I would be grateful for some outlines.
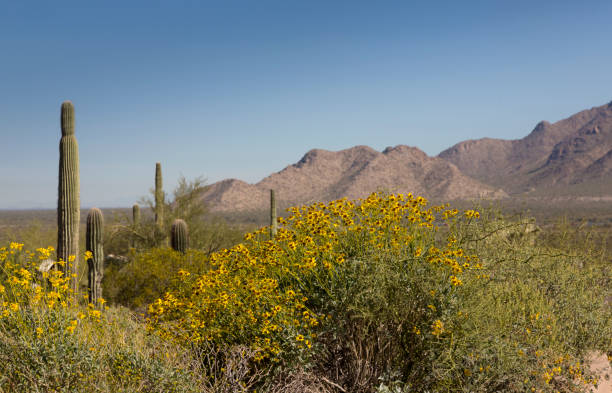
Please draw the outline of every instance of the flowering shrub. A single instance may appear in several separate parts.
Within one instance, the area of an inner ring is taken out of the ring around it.
[[[149,329],[186,345],[245,345],[255,352],[256,364],[305,365],[348,390],[368,392],[381,383],[408,391],[552,391],[558,390],[577,391],[596,382],[584,365],[584,346],[609,345],[601,340],[609,331],[610,314],[593,315],[591,323],[580,319],[580,312],[602,310],[590,301],[571,294],[595,276],[581,270],[572,258],[547,258],[529,245],[481,241],[490,237],[489,222],[481,223],[481,213],[472,209],[461,212],[448,206],[428,206],[426,199],[409,195],[373,195],[355,202],[346,199],[290,209],[274,239],[268,238],[268,227],[246,235],[243,244],[212,254],[207,261],[210,270],[198,275],[181,269],[177,284],[149,307]],[[555,280],[564,282],[564,299],[550,298],[549,288]],[[583,327],[580,332],[569,330],[579,319]],[[546,269],[560,273],[556,278],[548,275]],[[578,337],[599,337],[598,342]],[[507,229],[513,223],[499,223]]]
[[[162,296],[176,278],[177,272],[182,269],[194,273],[200,272],[207,267],[207,253],[200,250],[189,249],[185,255],[168,248],[153,248],[148,250],[131,254],[128,262],[123,265],[108,265],[105,270],[103,282],[103,294],[111,303],[120,304],[138,312],[146,312],[147,305]]]
[[[180,272],[182,284],[149,307],[151,327],[165,336],[193,343],[206,341],[247,344],[258,352],[258,359],[268,358],[274,361],[289,355],[305,356],[312,346],[320,324],[331,317],[328,313],[332,286],[337,283],[334,279],[347,261],[399,258],[407,258],[406,263],[423,264],[436,271],[440,291],[431,289],[432,296],[439,292],[448,292],[462,284],[462,277],[466,272],[481,269],[476,257],[466,255],[451,236],[442,243],[435,240],[437,228],[434,224],[437,214],[442,221],[456,216],[459,212],[440,206],[428,208],[425,198],[401,195],[382,196],[374,194],[358,203],[343,200],[291,209],[289,218],[279,220],[282,226],[273,240],[267,240],[267,227],[246,235],[245,242],[230,249],[212,254],[208,262],[212,268],[204,274],[195,277],[184,271]],[[479,213],[469,212],[470,219]],[[431,329],[421,325],[421,329]]]
[[[30,392],[34,391],[57,392],[198,392],[202,390],[197,377],[191,376],[180,358],[171,360],[169,353],[175,353],[173,348],[146,337],[142,325],[133,321],[131,315],[106,308],[103,300],[96,306],[86,303],[87,296],[79,297],[72,293],[70,281],[74,277],[64,277],[60,269],[52,269],[44,274],[37,270],[39,264],[51,255],[53,248],[39,248],[36,252],[26,251],[21,243],[11,242],[8,247],[0,247],[0,392]]]
[[[193,250],[185,256],[167,249],[153,249],[133,256],[131,264],[117,276],[126,279],[116,287],[130,289],[139,302],[169,287],[163,296],[150,304],[147,329],[127,311],[89,304],[71,292],[68,278],[56,269],[41,275],[36,266],[52,254],[52,247],[30,252],[17,242],[0,249],[0,391],[206,391],[285,391],[283,381],[355,392],[392,391],[505,392],[578,392],[599,382],[588,370],[587,350],[612,353],[612,311],[605,303],[612,287],[608,259],[540,245],[524,236],[512,236],[513,228],[525,225],[479,210],[458,211],[447,206],[429,206],[425,199],[408,195],[373,194],[360,201],[341,200],[290,209],[275,238],[270,240],[267,227],[246,235],[243,243],[212,254]]]

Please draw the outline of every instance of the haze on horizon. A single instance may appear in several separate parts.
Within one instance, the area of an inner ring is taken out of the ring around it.
[[[581,3],[569,1],[516,2],[452,1],[423,4],[395,1],[384,2],[270,1],[148,1],[89,3],[70,0],[60,4],[43,1],[4,2],[0,16],[0,45],[3,55],[0,64],[0,181],[0,209],[56,207],[60,104],[67,99],[75,104],[77,138],[80,146],[81,206],[128,207],[152,188],[155,162],[162,162],[165,191],[172,192],[180,175],[190,179],[204,175],[209,184],[229,177],[254,182],[297,161],[311,148],[338,150],[365,144],[377,150],[400,144],[416,146],[432,156],[462,140],[486,137],[516,139],[527,135],[540,120],[554,122],[587,108],[604,104],[612,100],[612,52],[608,51],[612,28],[612,2],[604,1]]]

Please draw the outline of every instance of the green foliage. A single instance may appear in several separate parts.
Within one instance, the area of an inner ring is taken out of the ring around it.
[[[39,261],[48,258],[52,248],[39,249],[34,252],[24,249],[22,244],[13,242],[7,247],[0,247],[0,392],[66,392],[204,392],[204,378],[194,359],[187,354],[179,354],[176,347],[147,333],[142,323],[132,313],[120,308],[107,308],[97,309],[91,304],[87,305],[71,294],[70,277],[64,278],[62,272],[54,269],[40,277],[36,269]]]
[[[64,265],[64,275],[76,274],[79,250],[80,193],[79,178],[79,162],[78,147],[74,127],[74,105],[69,101],[64,101],[61,108],[61,125],[62,135],[59,150],[59,171],[58,204],[57,212],[58,228],[57,258],[67,262],[71,256],[75,258],[72,265],[68,264]],[[74,281],[74,288],[76,291],[76,281]]]
[[[176,280],[177,272],[181,269],[197,274],[207,269],[207,254],[199,250],[190,249],[184,254],[168,248],[154,248],[130,256],[130,261],[121,266],[113,265],[108,266],[106,272],[103,283],[104,297],[112,303],[117,303],[141,312],[145,310],[147,305],[163,295],[172,282]]]
[[[358,203],[341,201],[294,209],[273,241],[267,240],[268,227],[247,236],[244,244],[210,256],[211,269],[199,276],[182,274],[174,288],[150,307],[153,326],[161,335],[186,343],[206,342],[244,344],[258,351],[256,364],[279,360],[281,374],[299,364],[350,392],[372,392],[376,387],[398,391],[492,392],[556,391],[579,392],[596,382],[585,365],[587,350],[611,351],[612,314],[604,299],[610,295],[609,264],[607,274],[603,272],[602,260],[534,244],[529,221],[505,218],[490,210],[480,214],[471,209],[462,213],[446,207],[425,208],[426,201],[374,195]],[[285,294],[294,293],[305,302],[291,305]],[[308,322],[290,314],[297,309],[307,314]],[[333,261],[343,255],[344,263]]]
[[[57,275],[37,279],[37,262],[50,256],[52,249],[41,249],[32,255],[15,242],[0,252],[0,391],[188,392],[193,391],[346,392],[581,392],[595,383],[586,366],[589,351],[612,353],[612,310],[606,300],[612,298],[612,280],[604,233],[598,228],[561,223],[535,231],[532,220],[521,216],[511,218],[491,209],[456,211],[447,206],[429,207],[423,198],[376,195],[355,203],[344,200],[292,209],[288,217],[279,220],[278,236],[270,240],[268,226],[246,236],[242,244],[215,252],[191,249],[184,255],[165,247],[131,252],[127,264],[109,266],[105,279],[105,295],[142,312],[151,301],[149,327],[162,335],[149,335],[141,319],[122,308],[95,309],[69,299],[68,281]],[[152,214],[143,218],[143,226],[156,227]],[[190,204],[183,202],[183,211],[190,211]],[[170,211],[180,204],[167,204]]]

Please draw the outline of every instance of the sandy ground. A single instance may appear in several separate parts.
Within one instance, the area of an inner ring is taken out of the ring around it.
[[[590,367],[592,371],[597,372],[600,376],[598,385],[597,389],[592,389],[591,392],[596,393],[612,393],[612,369],[606,355],[601,353],[591,355],[591,362]]]

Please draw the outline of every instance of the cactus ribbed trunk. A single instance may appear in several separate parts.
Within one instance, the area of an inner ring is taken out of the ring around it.
[[[78,146],[75,134],[74,107],[70,101],[64,101],[61,108],[61,126],[62,136],[60,141],[59,154],[58,208],[57,212],[58,224],[58,235],[57,258],[66,262],[62,269],[65,275],[71,277],[72,289],[76,294],[77,286],[76,274],[78,262],[80,207],[79,163]],[[72,255],[75,259],[70,261]]]
[[[131,242],[131,247],[133,248],[137,248],[138,244],[138,240],[136,234],[135,234],[138,230],[140,226],[140,208],[138,204],[134,204],[132,209],[133,219],[133,223],[132,227],[133,232]]]
[[[162,245],[166,245],[163,228],[164,200],[164,195],[163,191],[162,180],[161,163],[157,162],[156,164],[155,179],[155,220],[157,235],[163,238],[161,241]]]
[[[270,191],[270,238],[272,239],[276,236],[277,232],[277,212],[276,205],[275,192],[272,188]]]
[[[173,223],[171,229],[171,244],[173,249],[182,253],[185,254],[187,250],[188,246],[188,230],[187,225],[184,220],[180,219],[176,219]]]
[[[140,208],[138,204],[134,204],[133,207],[132,211],[133,215],[133,223],[134,227],[138,227],[140,224]]]
[[[163,196],[162,179],[161,164],[156,162],[155,181],[155,221],[156,225],[161,228],[162,223],[163,219],[163,200],[164,200]]]
[[[91,208],[87,216],[86,239],[86,250],[91,252],[92,256],[87,260],[88,266],[88,288],[89,302],[97,306],[101,306],[98,300],[102,298],[102,288],[101,284],[103,276],[103,264],[104,260],[103,245],[103,230],[104,222],[101,210],[97,208]]]

